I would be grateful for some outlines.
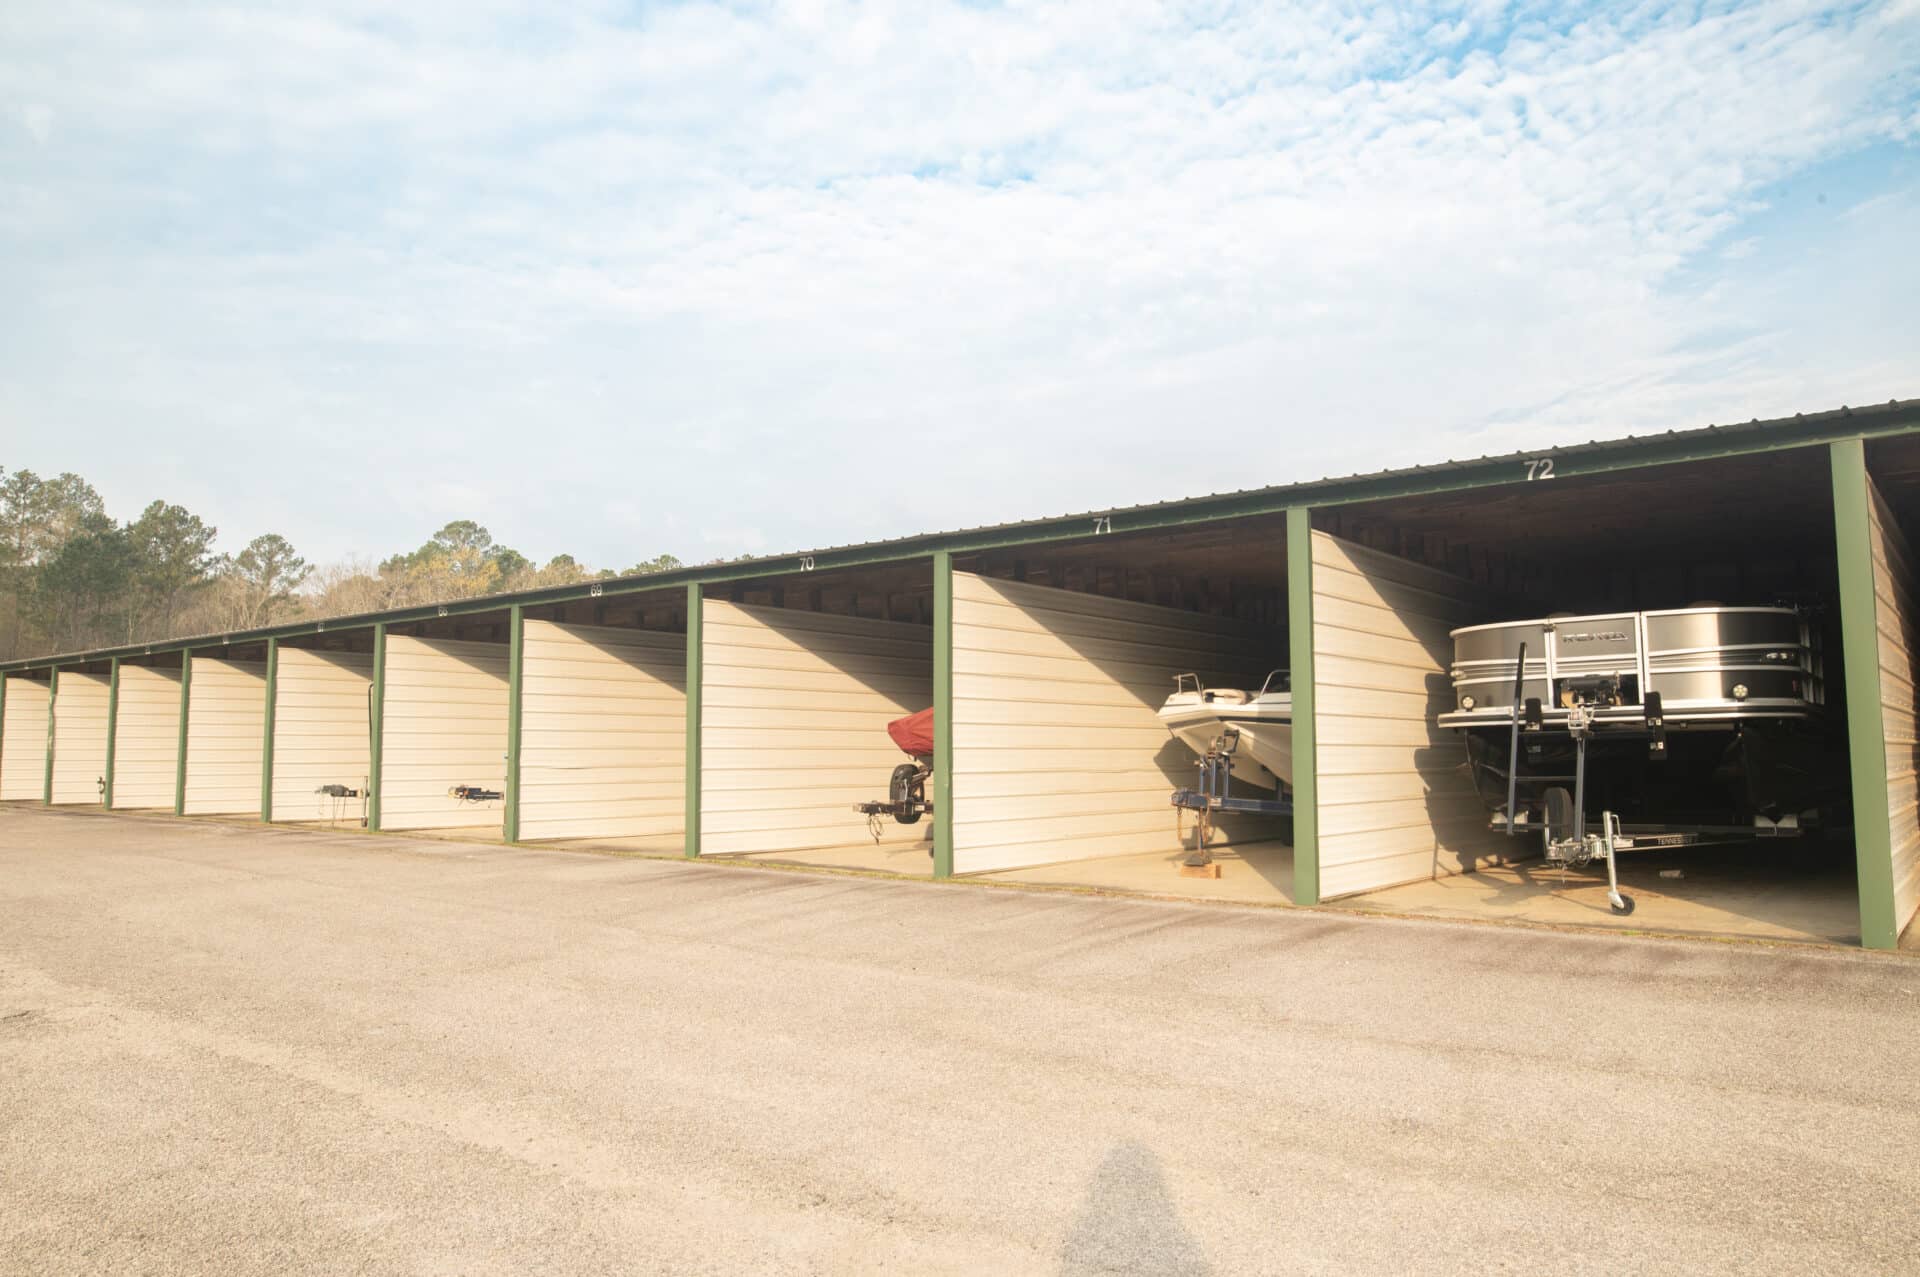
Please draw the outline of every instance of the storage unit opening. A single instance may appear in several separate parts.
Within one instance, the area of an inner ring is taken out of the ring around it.
[[[261,804],[267,673],[265,642],[193,649],[188,673],[185,782],[181,807],[184,815],[258,816]]]
[[[924,559],[901,564],[773,577],[709,587],[702,601],[700,653],[700,855],[763,856],[816,865],[926,876],[932,872],[933,821],[911,812],[907,821],[858,812],[858,805],[887,800],[897,772],[922,766],[889,733],[889,724],[931,707],[934,648],[931,564]]]
[[[102,806],[107,787],[109,718],[112,693],[111,662],[97,662],[75,667],[61,667],[53,695],[52,772],[51,800],[54,805]]]
[[[1889,884],[1892,931],[1905,947],[1920,947],[1920,928],[1913,923],[1920,910],[1920,735],[1915,730],[1920,714],[1920,587],[1916,582],[1915,532],[1920,530],[1920,437],[1905,436],[1867,442],[1864,452],[1871,520],[1878,694],[1886,769],[1891,863]]]
[[[955,872],[1060,884],[1279,903],[1291,900],[1292,777],[1285,516],[1264,515],[1170,530],[1097,534],[1079,540],[995,550],[956,559],[953,611],[953,763]],[[1177,807],[1173,796],[1203,797],[1208,789],[1224,803]]]
[[[509,717],[510,614],[504,610],[393,625],[386,634],[381,698],[381,752],[378,777],[379,827],[388,831],[431,831],[451,837],[497,840],[502,836],[507,776]]]
[[[524,616],[521,693],[519,838],[649,854],[680,854],[684,851],[686,798],[686,591],[670,590],[528,608]]]
[[[0,705],[0,801],[41,802],[45,795],[51,704],[50,675],[46,670],[5,674],[3,701]]]
[[[1832,470],[1823,446],[1316,510],[1312,550],[1319,870],[1323,897],[1392,910],[1801,939],[1852,939],[1860,933],[1853,856]]]
[[[271,796],[271,817],[274,822],[357,828],[365,824],[370,783],[373,664],[373,635],[364,627],[279,642],[275,656]]]
[[[181,727],[181,655],[174,653],[121,659],[114,710],[114,746],[112,806],[115,810],[172,812],[175,806]]]

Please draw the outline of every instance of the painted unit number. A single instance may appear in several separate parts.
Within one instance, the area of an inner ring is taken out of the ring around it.
[[[1533,459],[1527,463],[1527,477],[1529,481],[1540,479],[1549,479],[1554,477],[1554,460],[1550,457]]]
[[[1111,517],[1099,517],[1094,520],[1094,535],[1112,533]]]
[[[590,586],[590,597],[601,597],[603,594],[603,586],[599,584],[594,584]]]
[[[815,567],[815,561],[814,556],[808,555],[800,557],[800,571],[812,571]]]

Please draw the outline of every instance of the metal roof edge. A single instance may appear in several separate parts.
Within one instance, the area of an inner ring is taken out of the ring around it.
[[[1601,440],[1164,501],[751,558],[405,608],[316,619],[245,631],[221,632],[0,662],[0,674],[241,643],[316,636],[324,633],[480,614],[510,607],[564,603],[757,578],[912,560],[941,550],[966,552],[1089,536],[1089,522],[1105,522],[1111,532],[1142,531],[1283,510],[1296,505],[1322,506],[1529,481],[1528,465],[1551,458],[1558,476],[1584,475],[1821,444],[1842,438],[1879,436],[1920,431],[1920,398],[1858,408],[1846,406],[1816,413]]]

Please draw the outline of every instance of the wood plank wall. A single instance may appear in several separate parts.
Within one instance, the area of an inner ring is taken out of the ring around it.
[[[53,803],[99,805],[104,799],[100,783],[105,775],[111,680],[109,675],[62,672],[54,702]]]
[[[896,765],[908,761],[885,733],[887,722],[931,705],[933,634],[928,625],[739,604],[708,598],[703,619],[701,755],[701,850],[703,855],[789,852],[870,842],[866,819],[852,809],[855,802],[886,797],[888,778]],[[905,826],[889,820],[882,825],[882,843],[931,842],[931,821]]]
[[[170,809],[174,807],[180,723],[180,673],[178,669],[122,663],[115,730],[114,808],[127,810]]]
[[[186,785],[183,810],[186,815],[259,813],[260,803],[265,703],[265,663],[258,661],[233,661],[193,656],[192,681],[188,704]]]
[[[46,752],[48,747],[49,688],[46,682],[15,676],[7,676],[3,721],[0,725],[0,801],[39,801],[44,797]]]
[[[466,803],[448,796],[451,786],[466,784],[504,792],[509,709],[508,690],[509,648],[503,643],[388,635],[384,684],[381,826],[388,830],[489,827],[501,824],[503,802]]]
[[[1464,579],[1316,531],[1312,534],[1318,839],[1323,900],[1449,874],[1530,853],[1530,849],[1487,830],[1489,815],[1472,787],[1460,738],[1435,726],[1435,717],[1452,706],[1450,628],[1487,621],[1489,605],[1479,587]]]
[[[1180,673],[1197,672],[1208,686],[1257,687],[1269,670],[1286,666],[1286,635],[1237,620],[956,571],[953,610],[953,768],[955,873],[973,873],[1084,859],[1180,849],[1170,791],[1195,783],[1194,755],[1170,735],[1156,716]],[[1250,818],[1223,823],[1220,844],[1274,836],[1275,822]]]
[[[370,698],[372,662],[371,654],[312,650],[283,644],[278,648],[272,789],[274,821],[314,821],[344,818],[360,819],[365,809],[365,798],[340,800],[315,793],[319,786],[336,783],[364,793],[368,781],[370,753]]]
[[[591,837],[658,838],[663,849],[678,849],[685,823],[686,635],[624,627],[589,626],[530,619],[525,622],[522,685],[520,837],[528,840]]]
[[[1915,657],[1920,644],[1920,595],[1916,595],[1914,553],[1899,524],[1878,489],[1869,478],[1870,534],[1873,549],[1879,660],[1879,680],[1892,839],[1896,934],[1906,927],[1920,907],[1920,736],[1915,729],[1920,717],[1920,666]]]

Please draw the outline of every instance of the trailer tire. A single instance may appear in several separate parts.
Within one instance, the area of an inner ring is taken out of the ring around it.
[[[890,801],[896,805],[895,819],[899,824],[910,825],[920,822],[922,813],[905,805],[915,800],[915,783],[919,775],[920,768],[914,763],[903,763],[895,767],[890,779],[889,792]]]

